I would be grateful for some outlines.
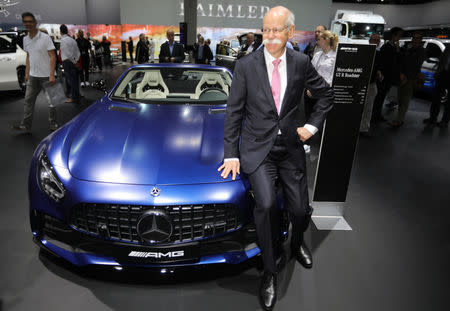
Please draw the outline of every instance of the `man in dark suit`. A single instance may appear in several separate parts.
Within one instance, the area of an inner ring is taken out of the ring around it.
[[[379,53],[379,69],[382,75],[381,79],[377,83],[377,94],[374,100],[372,115],[372,122],[384,121],[385,119],[382,114],[383,106],[386,96],[393,85],[398,85],[400,77],[400,57],[399,40],[402,36],[403,30],[398,27],[393,27],[390,31],[389,41],[382,46]]]
[[[179,63],[183,62],[184,58],[185,58],[183,45],[174,41],[174,31],[172,30],[168,30],[166,34],[167,34],[167,37],[168,41],[167,41],[161,45],[161,47],[159,57],[159,62],[162,63],[166,63],[170,62],[175,63]]]
[[[311,253],[303,242],[303,233],[308,226],[311,210],[309,203],[306,176],[306,162],[303,142],[311,137],[322,125],[328,112],[332,108],[333,98],[333,91],[322,77],[318,75],[307,56],[286,48],[286,42],[293,37],[295,17],[288,9],[278,6],[268,11],[263,22],[263,48],[237,61],[227,105],[227,112],[224,133],[224,163],[219,169],[223,178],[227,178],[231,172],[233,181],[240,172],[240,166],[247,175],[253,190],[256,203],[254,216],[257,234],[264,264],[264,273],[259,292],[260,302],[264,310],[271,310],[275,303],[277,295],[275,254],[274,250],[276,233],[272,232],[276,208],[276,180],[283,189],[285,206],[293,227],[291,243],[293,254],[302,265],[308,268],[312,267]],[[304,108],[300,106],[301,98],[305,88],[309,89],[317,101],[308,120],[304,121]]]
[[[311,61],[314,55],[320,48],[317,44],[317,40],[318,41],[320,36],[323,32],[327,30],[326,26],[322,25],[318,25],[315,29],[315,33],[314,31],[315,37],[315,42],[310,42],[306,47],[304,51],[304,54],[308,55]]]

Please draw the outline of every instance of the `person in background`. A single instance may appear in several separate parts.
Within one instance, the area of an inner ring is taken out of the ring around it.
[[[149,54],[149,52],[148,47],[146,43],[145,36],[142,32],[139,36],[139,41],[137,45],[136,52],[136,61],[140,64],[148,62]]]
[[[102,71],[103,66],[102,63],[102,58],[104,53],[103,49],[103,45],[96,39],[94,41],[94,50],[95,62],[99,70]]]
[[[212,52],[210,48],[205,42],[204,38],[201,35],[198,42],[199,43],[194,45],[194,56],[196,64],[210,64],[210,62],[213,58],[213,56]]]
[[[425,50],[422,46],[422,35],[416,31],[412,37],[412,45],[401,53],[399,62],[400,66],[400,79],[398,89],[398,94],[399,104],[397,118],[389,124],[392,127],[399,127],[403,125],[406,112],[408,111],[410,100],[413,94],[414,83],[421,72],[422,65],[425,59]]]
[[[133,57],[134,45],[132,37],[130,35],[129,39],[128,43],[127,41],[128,52],[130,56],[130,62],[133,63],[134,61],[133,62]]]
[[[25,74],[25,80],[27,84],[25,95],[25,99],[22,122],[13,126],[14,130],[21,133],[30,133],[33,120],[34,108],[38,94],[43,90],[45,93],[47,88],[55,84],[55,74],[56,60],[55,47],[50,36],[42,32],[37,29],[37,21],[33,14],[29,12],[22,13],[22,23],[28,31],[28,35],[23,40],[23,49],[27,54]],[[49,113],[48,117],[51,131],[55,130],[59,127],[56,121],[56,109],[49,96],[47,96],[49,107]]]
[[[326,26],[322,25],[318,25],[315,29],[314,36],[315,34],[315,42],[310,44],[305,48],[304,53],[305,54],[309,56],[311,60],[316,52],[318,52],[320,48],[317,44],[317,42],[321,33],[327,30]]]
[[[111,43],[107,38],[106,36],[103,36],[101,44],[102,44],[103,50],[103,54],[104,62],[105,66],[108,66],[112,68],[111,50],[110,49]]]
[[[449,123],[450,117],[450,96],[447,92],[447,97],[444,103],[444,112],[441,121],[438,123],[436,123],[439,115],[442,97],[442,94],[444,94],[445,90],[450,91],[450,48],[448,45],[440,57],[437,70],[435,75],[436,83],[433,94],[432,103],[430,109],[430,117],[422,121],[429,125],[437,125],[442,128],[447,128]]]
[[[161,45],[159,57],[159,62],[162,63],[172,62],[173,63],[182,63],[185,57],[184,53],[184,49],[183,45],[174,41],[174,31],[172,30],[168,30],[166,34],[167,36],[168,41],[167,41]]]
[[[370,80],[367,91],[365,103],[361,122],[360,127],[360,135],[362,136],[369,137],[370,123],[372,114],[373,102],[377,92],[377,81],[381,79],[382,75],[379,69],[379,64],[378,47],[381,41],[381,38],[379,34],[373,33],[369,40],[369,44],[374,44],[377,48],[375,52],[375,58]]]
[[[336,50],[338,42],[338,36],[330,31],[326,30],[320,33],[317,41],[317,45],[320,49],[315,53],[311,62],[318,74],[331,86],[332,84],[334,67],[336,58]],[[315,94],[311,93],[307,88],[305,99],[305,114],[307,119],[309,118],[313,110],[313,108],[317,100],[315,98]],[[310,153],[310,140],[305,141],[303,146],[306,153]]]
[[[27,53],[26,62],[26,69],[25,73],[26,89],[23,116],[22,121],[18,124],[13,126],[14,130],[21,133],[29,133],[31,130],[36,99],[41,90],[44,91],[55,84],[55,72],[56,62],[55,47],[50,37],[46,34],[38,30],[37,26],[37,22],[33,14],[29,12],[22,13],[22,21],[29,34],[23,40],[23,50]],[[58,126],[56,120],[56,109],[49,96],[47,96],[49,107],[49,115],[50,131],[57,130]]]
[[[61,58],[64,70],[66,81],[67,91],[69,98],[65,103],[73,103],[78,102],[80,97],[79,86],[79,72],[77,67],[80,56],[79,46],[75,40],[68,36],[68,29],[66,25],[62,24],[60,27],[60,32],[62,36],[60,48],[61,52]]]
[[[95,70],[96,65],[94,52],[94,48],[93,43],[94,45],[94,41],[91,37],[90,31],[86,33],[86,38],[89,42],[90,44],[90,48],[89,52],[90,56],[90,70],[91,72]]]
[[[377,83],[377,94],[374,100],[372,115],[372,122],[386,121],[382,114],[383,107],[386,96],[392,86],[398,84],[400,77],[399,56],[400,58],[399,40],[402,35],[403,31],[400,27],[395,27],[390,30],[389,36],[391,38],[381,47],[379,55],[379,68],[383,78]]]
[[[149,41],[150,45],[149,46],[149,55],[150,63],[154,63],[154,57],[155,47],[155,43],[152,37],[151,37]]]
[[[90,41],[85,38],[84,39],[84,34],[82,29],[78,30],[78,37],[76,41],[77,44],[81,54],[81,61],[82,67],[80,73],[81,81],[81,85],[82,87],[90,85],[89,80],[89,72],[90,58],[91,46]]]

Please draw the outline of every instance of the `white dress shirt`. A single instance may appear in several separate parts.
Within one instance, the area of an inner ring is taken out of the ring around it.
[[[50,73],[50,59],[48,51],[55,50],[55,47],[49,35],[46,34],[40,31],[38,31],[36,35],[31,39],[29,35],[25,36],[23,42],[24,50],[28,53],[30,68],[29,75],[35,77],[49,77]]]
[[[77,63],[80,57],[80,52],[76,41],[72,38],[67,35],[63,35],[61,39],[60,47],[61,51],[61,57],[62,61],[69,60],[73,63]]]
[[[287,85],[287,72],[286,51],[286,47],[283,53],[280,58],[281,62],[279,63],[278,68],[281,80],[280,108],[279,106],[280,111],[281,111]],[[273,71],[274,68],[273,61],[277,59],[271,55],[264,46],[264,54],[267,71],[269,83],[271,83]],[[313,135],[319,130],[314,126],[309,124],[305,124],[304,127],[306,129]],[[235,160],[240,160],[237,158],[228,158],[223,160],[225,162]],[[279,130],[278,134],[281,134],[281,130]]]
[[[327,83],[331,86],[333,78],[333,74],[335,65],[336,56],[336,52],[332,50],[325,54],[322,50],[319,50],[314,56],[311,62],[318,73],[324,78]]]

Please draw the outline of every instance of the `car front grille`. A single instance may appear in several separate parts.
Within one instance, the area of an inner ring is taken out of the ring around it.
[[[172,223],[173,228],[173,232],[170,238],[163,244],[170,244],[182,242],[188,242],[211,237],[240,229],[242,225],[240,210],[233,204],[178,205],[174,206],[152,206],[130,205],[100,204],[90,204],[85,203],[79,204],[72,208],[71,217],[71,225],[76,229],[83,232],[97,235],[103,237],[116,239],[125,242],[144,243],[139,236],[137,230],[137,223],[140,216],[145,212],[149,210],[159,210],[168,215]]]

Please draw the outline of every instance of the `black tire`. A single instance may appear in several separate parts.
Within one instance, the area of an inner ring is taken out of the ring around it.
[[[20,88],[21,93],[24,95],[25,95],[26,90],[25,73],[25,67],[19,67],[17,70],[17,75],[18,81]]]

